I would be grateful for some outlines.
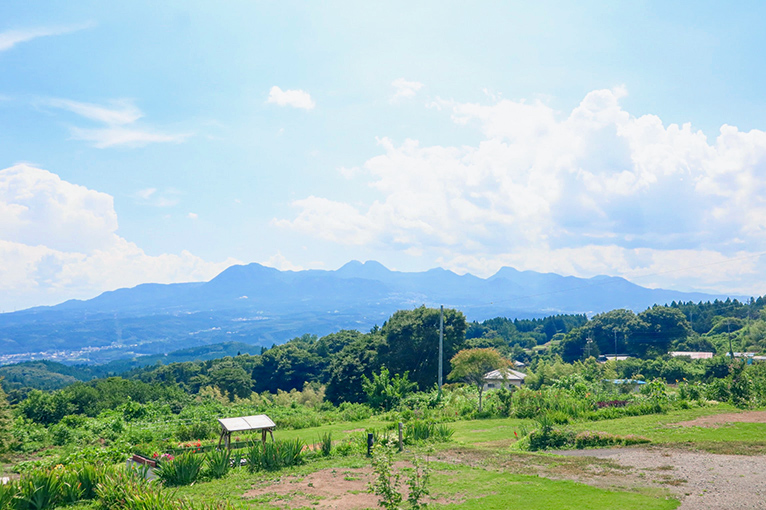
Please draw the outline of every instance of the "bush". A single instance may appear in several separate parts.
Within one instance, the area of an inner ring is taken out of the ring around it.
[[[372,410],[367,404],[344,402],[339,407],[339,419],[342,421],[360,421],[368,419],[372,416]]]
[[[574,432],[552,428],[547,430],[541,429],[533,431],[529,436],[529,449],[533,451],[549,449],[558,449],[565,448],[572,445],[574,441]]]
[[[440,442],[445,442],[449,441],[454,433],[454,429],[445,424],[436,424],[428,422],[418,421],[414,421],[407,424],[404,431],[404,442],[408,444],[412,444],[423,441]],[[376,437],[376,443],[378,442]]]
[[[320,438],[320,451],[323,456],[330,456],[332,451],[332,434],[329,432],[324,434]]]
[[[62,500],[64,484],[61,479],[62,472],[61,473],[54,469],[50,470],[36,470],[21,479],[18,483],[18,490],[15,496],[16,500],[16,507],[22,510],[30,509],[43,510],[55,508]]]
[[[0,508],[5,509],[9,509],[14,508],[10,505],[16,500],[16,495],[18,491],[17,483],[12,482],[7,484],[0,484]]]
[[[196,481],[200,473],[205,460],[205,456],[195,454],[191,452],[187,452],[180,456],[171,460],[163,461],[155,471],[158,478],[167,486],[177,486],[188,485]]]
[[[206,456],[206,474],[211,478],[215,479],[224,477],[228,472],[231,466],[231,452],[227,449],[216,451],[214,451]]]
[[[246,453],[247,467],[250,472],[254,472],[263,470],[270,471],[301,464],[303,461],[303,451],[305,447],[305,443],[299,439],[263,443],[258,441],[252,443]]]

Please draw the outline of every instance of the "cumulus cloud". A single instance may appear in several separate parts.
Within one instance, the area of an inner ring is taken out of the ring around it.
[[[422,83],[415,81],[408,81],[403,78],[400,78],[393,81],[391,85],[396,89],[395,94],[391,97],[390,102],[395,103],[402,99],[414,97],[419,90],[423,87]]]
[[[383,198],[361,205],[312,196],[292,202],[298,213],[291,219],[275,219],[274,224],[338,243],[419,252],[452,269],[489,275],[503,265],[584,276],[606,273],[644,278],[641,284],[688,287],[763,293],[752,277],[765,267],[754,254],[766,251],[766,181],[761,178],[766,167],[766,133],[758,130],[743,132],[726,125],[712,142],[689,125],[666,125],[655,115],[632,116],[619,105],[624,88],[591,91],[576,108],[564,116],[543,102],[500,99],[487,104],[438,101],[452,121],[483,133],[483,140],[475,146],[422,146],[414,139],[398,144],[384,137],[378,141],[383,152],[365,162],[362,169]]]
[[[281,106],[291,106],[295,108],[310,110],[315,107],[315,103],[308,92],[301,90],[283,90],[277,86],[273,86],[270,90],[267,103],[272,103]]]
[[[0,52],[9,50],[20,43],[27,42],[37,38],[58,35],[62,35],[78,31],[94,25],[90,23],[78,25],[54,27],[40,27],[12,30],[7,31],[0,33]]]
[[[187,133],[164,133],[149,127],[134,126],[145,114],[130,101],[123,99],[110,102],[108,106],[55,98],[45,100],[42,104],[46,106],[65,110],[84,118],[105,125],[94,128],[71,127],[70,132],[72,139],[90,142],[95,148],[107,148],[120,146],[127,147],[140,147],[153,143],[182,143],[191,135]]]
[[[56,174],[28,165],[17,165],[0,171],[0,290],[0,310],[8,311],[41,304],[52,304],[71,298],[90,298],[103,291],[148,282],[167,283],[206,280],[237,261],[232,259],[217,263],[208,262],[186,251],[176,254],[148,255],[137,246],[117,234],[118,223],[112,196],[64,181]]]

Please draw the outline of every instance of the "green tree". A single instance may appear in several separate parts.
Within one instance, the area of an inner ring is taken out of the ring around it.
[[[413,310],[401,310],[394,313],[381,329],[386,341],[380,357],[382,364],[389,368],[392,373],[399,374],[409,371],[411,379],[416,382],[420,390],[426,390],[437,383],[440,310],[422,306]],[[466,320],[462,312],[452,309],[444,309],[444,340],[443,345],[444,359],[451,359],[465,344]]]
[[[639,314],[638,319],[644,323],[642,327],[632,335],[631,348],[640,356],[655,356],[667,353],[672,341],[684,341],[691,332],[691,327],[685,315],[680,310],[665,306],[656,305]]]
[[[380,368],[379,353],[384,341],[379,333],[371,333],[362,336],[346,346],[336,355],[332,359],[329,370],[329,376],[326,389],[326,398],[336,404],[343,402],[359,403],[366,401],[366,395],[363,389],[363,376],[371,377],[372,372]]]
[[[416,384],[408,379],[408,372],[391,376],[387,368],[382,367],[379,373],[372,373],[372,379],[368,379],[364,374],[362,377],[362,382],[363,390],[367,395],[370,406],[377,409],[391,410],[398,405],[400,401],[409,395],[416,388]]]
[[[249,397],[252,392],[252,385],[253,381],[249,374],[238,364],[234,362],[231,358],[225,358],[214,365],[208,373],[211,383],[218,387],[222,393],[226,393],[232,402],[236,397],[243,398]]]
[[[12,422],[12,418],[9,404],[5,392],[0,384],[0,453],[1,453],[8,449],[11,442],[10,430]]]
[[[313,346],[316,341],[315,337],[304,342],[295,339],[285,344],[275,347],[264,352],[255,363],[252,372],[252,378],[254,382],[254,390],[258,392],[268,391],[274,393],[280,390],[289,391],[302,388],[305,382],[310,382],[318,379],[326,362],[321,359],[313,350]]]
[[[463,350],[457,353],[451,360],[452,372],[448,375],[449,380],[458,381],[462,381],[468,384],[476,387],[479,399],[479,412],[482,412],[482,399],[484,388],[484,375],[489,372],[506,367],[508,362],[496,349],[490,348],[475,348]]]

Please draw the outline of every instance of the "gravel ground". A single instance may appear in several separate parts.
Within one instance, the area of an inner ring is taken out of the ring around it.
[[[666,448],[650,447],[640,448],[564,451],[556,453],[561,455],[591,457],[606,459],[628,468],[623,475],[646,484],[665,487],[681,499],[680,510],[719,510],[766,509],[766,456],[722,455],[682,451]]]

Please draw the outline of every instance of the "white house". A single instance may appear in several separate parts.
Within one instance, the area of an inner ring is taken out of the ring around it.
[[[484,375],[484,391],[494,389],[504,388],[508,389],[512,386],[519,387],[524,381],[526,374],[507,368],[491,371]]]

